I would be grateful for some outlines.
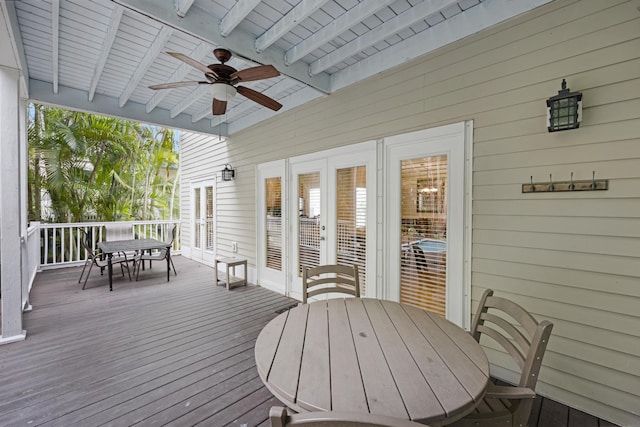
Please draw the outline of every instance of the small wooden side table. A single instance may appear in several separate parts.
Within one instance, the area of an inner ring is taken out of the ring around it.
[[[247,285],[247,260],[242,258],[227,257],[229,258],[224,258],[216,259],[214,267],[216,284],[218,284],[218,264],[222,263],[226,264],[226,286],[228,291],[232,286]],[[243,278],[239,279],[235,278],[236,266],[244,266],[244,274]],[[238,279],[232,281],[230,273],[230,269],[232,269],[233,277],[234,279]]]

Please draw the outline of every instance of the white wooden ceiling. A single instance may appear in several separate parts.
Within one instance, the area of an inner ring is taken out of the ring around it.
[[[20,52],[25,84],[30,100],[201,132],[231,134],[398,65],[532,9],[552,0],[79,0],[0,0],[11,19],[14,42]],[[243,84],[276,99],[284,107],[275,113],[239,95],[228,103],[227,113],[221,117],[211,115],[211,97],[206,86],[186,87],[157,91],[149,90],[148,85],[185,80],[203,80],[201,72],[167,55],[167,50],[183,53],[205,64],[218,63],[211,52],[219,46],[231,50],[234,56],[228,65],[240,69],[271,63],[282,73],[280,77]]]

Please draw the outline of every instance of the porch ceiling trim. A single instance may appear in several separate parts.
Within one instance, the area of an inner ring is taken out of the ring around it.
[[[172,119],[168,110],[157,108],[147,114],[145,104],[129,101],[125,106],[119,107],[119,98],[96,94],[93,101],[89,101],[85,91],[60,85],[58,93],[53,93],[53,84],[30,78],[29,82],[30,96],[33,101],[40,103],[58,106],[64,105],[66,108],[117,117],[125,119],[167,127],[186,130],[192,132],[211,133],[211,121],[205,120],[192,124],[191,116],[186,114],[179,114]]]
[[[19,25],[14,2],[0,1],[0,7],[5,17],[5,20],[9,34],[10,41],[18,69],[21,70],[21,76],[20,80],[21,88],[21,95],[25,98],[29,98],[29,83],[28,85],[29,73],[23,43],[19,27]]]

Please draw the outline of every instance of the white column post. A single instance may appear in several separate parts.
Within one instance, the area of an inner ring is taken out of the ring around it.
[[[22,299],[22,308],[24,312],[31,311],[32,308],[29,302],[29,292],[31,284],[31,274],[29,270],[30,264],[28,241],[28,167],[29,169],[27,128],[28,102],[26,99],[20,99],[19,104],[19,157],[20,179],[20,235],[21,249]]]
[[[20,74],[18,70],[0,66],[0,198],[1,202],[0,207],[0,286],[2,297],[2,333],[0,337],[0,344],[24,340],[26,336],[26,331],[22,329],[22,299],[20,223],[20,157],[19,82]]]

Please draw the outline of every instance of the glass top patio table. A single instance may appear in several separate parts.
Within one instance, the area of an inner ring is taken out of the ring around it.
[[[477,342],[461,328],[437,315],[418,308],[393,302],[373,299],[347,298],[317,302],[298,306],[274,318],[261,332],[256,342],[255,351],[257,370],[266,387],[280,400],[296,412],[319,411],[344,411],[370,413],[407,419],[435,426],[451,423],[472,411],[485,394],[489,381],[489,366],[485,353]]]
[[[98,248],[105,254],[107,254],[108,264],[109,287],[112,292],[112,266],[111,259],[114,253],[122,252],[141,251],[167,248],[168,252],[167,257],[167,281],[169,281],[170,274],[170,253],[171,243],[164,242],[156,239],[147,238],[143,239],[130,239],[124,240],[102,241],[97,243]]]

